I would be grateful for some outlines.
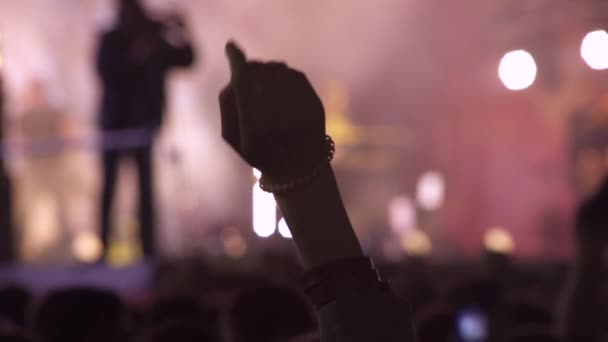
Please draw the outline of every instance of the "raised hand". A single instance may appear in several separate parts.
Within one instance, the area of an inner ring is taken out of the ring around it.
[[[293,178],[309,171],[327,158],[325,139],[325,117],[322,103],[304,74],[278,62],[268,62],[248,61],[242,50],[234,42],[229,42],[225,47],[231,70],[231,81],[220,94],[220,102],[223,137],[244,160],[261,171],[267,177],[280,180]]]
[[[230,84],[220,93],[220,101],[223,137],[244,160],[261,171],[266,180],[282,182],[289,181],[308,175],[313,175],[306,184],[288,192],[274,192],[275,198],[292,234],[306,268],[312,268],[339,259],[362,256],[362,251],[344,208],[328,157],[328,147],[325,137],[324,109],[322,103],[304,74],[277,62],[264,63],[247,60],[244,53],[233,43],[227,43],[226,51],[232,74]]]

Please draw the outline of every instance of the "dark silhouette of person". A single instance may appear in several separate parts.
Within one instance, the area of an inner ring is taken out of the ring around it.
[[[225,340],[229,342],[270,342],[287,341],[315,331],[318,326],[312,310],[307,301],[296,292],[288,288],[273,286],[266,286],[248,290],[239,294],[225,314],[223,325]]]
[[[89,287],[75,287],[62,289],[52,292],[42,300],[39,306],[34,310],[31,324],[33,332],[45,342],[100,342],[104,341],[125,342],[130,340],[128,312],[126,305],[117,294],[105,289]]]
[[[2,321],[7,322],[15,327],[26,328],[28,309],[32,302],[33,296],[27,288],[17,284],[10,284],[0,288],[0,326]]]
[[[11,188],[10,181],[7,175],[2,154],[3,151],[0,148],[0,264],[12,262],[14,257],[14,241],[12,225],[11,208]],[[3,124],[4,118],[2,114],[4,113],[4,99],[2,90],[0,88],[0,142],[3,142]]]
[[[152,146],[154,138],[162,124],[166,100],[165,81],[168,72],[175,67],[187,67],[193,64],[195,57],[194,51],[189,41],[184,23],[179,17],[175,16],[166,22],[153,21],[145,12],[138,0],[119,0],[118,18],[115,27],[102,35],[97,57],[97,69],[102,82],[103,93],[100,117],[100,124],[104,134],[103,173],[104,178],[101,213],[102,241],[107,252],[111,222],[111,211],[117,178],[118,163],[122,157],[129,156],[135,159],[138,171],[139,185],[139,214],[140,234],[144,256],[149,257],[155,254],[155,233],[152,157]],[[129,140],[130,147],[124,148],[124,140]]]

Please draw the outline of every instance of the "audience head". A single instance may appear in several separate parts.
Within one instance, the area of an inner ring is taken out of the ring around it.
[[[316,332],[314,333],[309,333],[305,335],[293,338],[288,342],[320,342],[320,337],[318,333]]]
[[[395,279],[391,279],[391,285],[397,294],[407,299],[411,310],[415,314],[426,307],[433,302],[437,295],[436,290],[430,280],[425,277],[416,275],[408,276],[412,273],[406,273],[401,277],[396,277]]]
[[[511,334],[507,334],[507,337],[501,340],[503,342],[560,342],[560,339],[557,337],[548,329],[540,327],[530,327],[523,329],[517,329],[513,332]]]
[[[433,304],[421,311],[417,316],[415,322],[416,330],[419,342],[446,342],[457,336],[456,325],[456,313],[448,307],[436,304]]]
[[[45,299],[39,308],[34,320],[34,331],[47,342],[91,342],[114,341],[118,342],[127,340],[126,310],[120,298],[111,292],[99,289],[85,288],[74,288],[54,292]]]
[[[141,340],[141,342],[207,342],[212,340],[205,329],[201,327],[201,322],[190,320],[178,320],[163,324],[158,328],[154,330]]]
[[[36,341],[33,337],[28,335],[28,334],[18,331],[14,330],[6,330],[0,329],[0,341],[3,342],[36,342]]]
[[[540,298],[536,298],[530,295],[525,295],[517,294],[511,296],[501,307],[501,319],[506,329],[510,330],[514,328],[525,327],[531,325],[549,328],[553,325],[553,316],[551,310],[543,305]]]
[[[26,316],[28,307],[31,299],[31,295],[27,289],[17,285],[11,285],[0,289],[0,321],[7,321],[17,326],[24,327],[26,322]]]
[[[227,312],[224,323],[225,332],[228,342],[273,342],[286,341],[312,331],[316,328],[316,323],[311,309],[305,299],[290,289],[278,287],[264,287],[244,292],[238,296]]]
[[[483,277],[481,278],[474,277],[466,280],[449,289],[446,299],[450,305],[458,308],[474,306],[488,312],[493,311],[496,306],[502,299],[503,294],[501,284],[496,283],[493,279]]]
[[[203,307],[199,300],[195,296],[179,295],[172,295],[170,296],[163,296],[158,298],[155,302],[152,308],[151,317],[153,325],[168,320],[195,319],[201,319],[204,315]]]

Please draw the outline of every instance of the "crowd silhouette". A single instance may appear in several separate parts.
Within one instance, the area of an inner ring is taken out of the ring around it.
[[[423,342],[560,342],[604,341],[608,335],[608,313],[606,309],[605,256],[608,243],[608,182],[581,204],[572,233],[577,245],[576,257],[566,270],[553,270],[547,265],[529,273],[516,266],[510,255],[488,251],[483,257],[482,267],[468,265],[453,269],[437,268],[422,258],[413,258],[403,265],[383,265],[366,256],[347,215],[331,164],[336,146],[326,131],[324,105],[305,74],[282,62],[250,60],[239,46],[231,40],[224,48],[232,77],[219,95],[222,137],[248,165],[261,171],[260,187],[273,194],[291,232],[303,270],[301,280],[286,282],[276,275],[226,280],[205,267],[184,271],[193,277],[203,277],[182,289],[155,287],[140,298],[124,298],[109,290],[89,286],[60,289],[40,296],[17,284],[0,288],[0,341],[81,342],[121,341],[280,342],[344,341]],[[163,121],[166,98],[165,79],[171,68],[191,66],[196,57],[185,25],[179,17],[166,24],[150,19],[136,0],[121,0],[117,25],[101,37],[96,64],[104,88],[99,128],[105,132],[123,131],[136,132],[141,139],[127,149],[109,148],[103,151],[102,240],[105,248],[109,242],[111,209],[116,185],[117,165],[124,156],[136,159],[139,182],[139,215],[144,256],[156,258],[153,182],[151,156],[152,144]],[[0,168],[0,262],[12,259],[11,232],[7,223],[9,207],[8,180]]]

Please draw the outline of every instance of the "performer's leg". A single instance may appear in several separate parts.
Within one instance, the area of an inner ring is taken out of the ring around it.
[[[112,221],[112,208],[114,200],[114,197],[118,174],[118,165],[120,153],[116,151],[105,151],[103,154],[103,184],[101,210],[101,238],[104,250],[104,256],[107,254]]]
[[[143,251],[145,257],[153,257],[156,251],[155,244],[155,233],[154,200],[153,177],[152,146],[147,146],[136,150],[135,155],[138,170],[139,188],[139,214],[140,234]]]

